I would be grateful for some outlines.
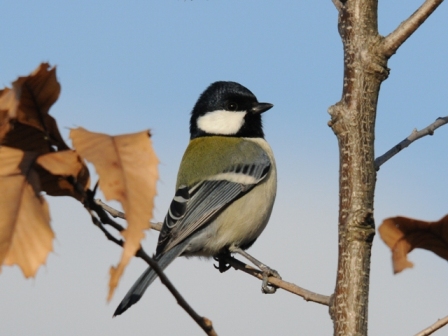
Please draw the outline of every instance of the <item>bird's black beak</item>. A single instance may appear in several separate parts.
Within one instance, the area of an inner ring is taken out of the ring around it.
[[[260,114],[267,111],[267,110],[271,109],[274,105],[269,103],[257,103],[250,109],[250,111],[255,114]]]

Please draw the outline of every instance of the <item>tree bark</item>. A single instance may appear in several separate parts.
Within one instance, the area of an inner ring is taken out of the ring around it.
[[[381,83],[389,76],[387,61],[397,50],[441,4],[444,0],[427,0],[407,19],[385,38],[378,34],[377,11],[378,0],[332,0],[339,12],[338,27],[344,48],[344,74],[342,99],[328,109],[332,119],[329,123],[338,139],[340,153],[339,206],[339,254],[336,287],[330,306],[330,314],[334,322],[334,335],[367,335],[368,302],[371,248],[375,231],[373,209],[376,174],[374,156],[374,135],[377,103]]]
[[[329,108],[331,119],[329,124],[337,137],[340,151],[339,206],[339,257],[336,286],[330,311],[334,324],[334,335],[367,335],[369,280],[371,248],[375,231],[373,209],[376,174],[374,162],[374,136],[376,112],[380,85],[388,76],[387,59],[380,51],[383,38],[378,34],[377,23],[377,0],[347,0],[340,3],[338,26],[344,48],[344,68],[343,91],[341,100]]]

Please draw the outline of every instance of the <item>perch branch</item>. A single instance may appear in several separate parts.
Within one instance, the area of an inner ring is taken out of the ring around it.
[[[296,295],[300,296],[307,301],[312,301],[324,305],[329,305],[331,297],[315,293],[302,288],[294,284],[272,276],[268,278],[269,283],[277,287],[285,290]],[[252,267],[244,263],[233,257],[229,256],[223,256],[226,263],[227,263],[237,270],[240,270],[257,278],[263,281],[263,273],[259,270]]]
[[[429,135],[433,135],[435,130],[440,127],[448,123],[448,116],[444,117],[439,117],[435,122],[423,129],[418,132],[415,128],[409,136],[392,148],[384,154],[380,156],[375,159],[375,166],[376,170],[379,170],[380,166],[402,150],[407,147],[413,142],[425,136]]]
[[[444,0],[426,0],[408,19],[404,21],[390,34],[385,38],[382,44],[382,51],[384,55],[388,58],[392,56],[397,50],[425,21],[435,10]]]
[[[307,301],[310,301],[329,306],[330,297],[312,292],[302,288],[292,283],[291,283],[272,276],[268,278],[269,283],[277,287],[302,297]],[[263,281],[263,273],[259,270],[252,267],[240,261],[233,257],[229,256],[224,256],[224,261],[237,270],[240,270],[257,278]],[[110,213],[112,216],[116,215],[117,217],[124,218],[124,214],[121,212],[109,206],[100,200],[98,199],[94,201],[106,211]],[[152,228],[158,231],[162,230],[161,229],[162,223],[151,223]]]
[[[144,260],[157,274],[162,282],[175,298],[177,302],[203,330],[208,336],[216,336],[217,334],[214,329],[211,321],[207,318],[199,315],[194,310],[182,296],[164,273],[156,261],[155,261],[140,247],[134,256],[136,256]],[[102,224],[108,224],[120,232],[124,230],[124,227],[114,221],[107,215],[105,206],[111,211],[116,214],[121,213],[123,216],[117,215],[116,217],[123,218],[124,214],[110,207],[98,200],[93,200],[93,197],[88,197],[85,205],[91,216],[93,222],[105,235],[110,240],[123,248],[124,243],[123,240],[115,238]],[[92,213],[95,212],[99,217],[99,219]]]
[[[440,319],[432,325],[429,327],[423,330],[414,336],[426,336],[430,335],[434,332],[446,325],[448,324],[448,316],[445,317],[441,319]]]

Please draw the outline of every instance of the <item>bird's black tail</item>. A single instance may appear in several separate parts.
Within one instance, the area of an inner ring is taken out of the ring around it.
[[[140,300],[146,290],[157,277],[157,273],[149,266],[145,271],[137,280],[128,292],[119,305],[115,311],[114,316],[120,315],[121,314],[134,304]],[[189,238],[162,255],[158,258],[156,260],[159,266],[162,270],[166,268],[171,262],[183,252],[188,244]]]

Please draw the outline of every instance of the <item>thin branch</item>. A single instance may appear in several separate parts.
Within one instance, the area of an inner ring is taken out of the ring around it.
[[[343,4],[341,0],[332,0],[333,3],[338,11],[339,13],[342,10]]]
[[[110,232],[106,230],[103,224],[93,213],[93,211],[90,211],[88,210],[91,216],[92,221],[94,225],[98,227],[105,235],[107,239],[113,242],[122,247],[123,247],[124,243],[123,240],[117,238],[113,236]]]
[[[440,127],[448,123],[448,116],[444,117],[439,117],[435,122],[423,129],[418,132],[415,128],[410,135],[398,144],[381,156],[375,159],[375,166],[376,170],[379,170],[380,166],[402,150],[407,147],[413,142],[425,136],[429,135],[433,135],[435,130]]]
[[[154,270],[158,275],[161,281],[167,288],[176,299],[177,302],[190,316],[204,331],[207,335],[212,336],[217,336],[217,334],[214,330],[212,323],[208,318],[200,316],[195,311],[188,303],[178,291],[170,281],[156,262],[151,258],[140,248],[136,255],[144,259]],[[143,255],[138,255],[141,253]]]
[[[112,217],[117,218],[126,219],[125,216],[124,212],[122,212],[111,207],[105,203],[100,200],[102,199],[94,199],[95,203],[102,207],[103,209],[109,213]]]
[[[385,38],[382,45],[383,53],[387,58],[391,57],[397,50],[425,21],[435,10],[444,0],[426,0],[421,7],[416,10],[408,19],[404,21],[390,34]]]
[[[432,325],[429,327],[423,330],[414,336],[425,336],[430,335],[434,332],[446,325],[448,324],[448,316],[444,317],[445,318],[440,319]]]
[[[87,209],[91,211],[94,211],[99,217],[99,219],[102,224],[106,224],[111,226],[119,232],[122,232],[125,228],[111,218],[106,213],[101,206],[97,205],[95,201],[91,202],[90,200],[87,205]]]
[[[156,261],[155,261],[141,248],[136,252],[135,256],[144,260],[157,274],[162,282],[175,298],[177,302],[203,330],[208,336],[216,336],[217,334],[214,330],[212,323],[208,318],[198,315],[177,290],[164,273]],[[120,232],[124,230],[124,227],[112,220],[105,211],[103,206],[106,206],[114,212],[118,213],[120,212],[96,200],[94,202],[93,197],[87,197],[85,206],[91,216],[93,222],[105,235],[109,240],[122,247],[124,246],[124,241],[115,237],[104,227],[104,223],[110,225],[118,231]],[[94,212],[98,215],[100,219],[95,216],[93,212]]]
[[[113,208],[108,205],[100,200],[101,199],[95,199],[95,203],[101,207],[106,211],[112,216],[116,218],[126,219],[124,213]],[[160,231],[163,223],[159,222],[157,223],[151,222],[151,228],[155,230]]]
[[[306,301],[310,301],[325,305],[329,305],[331,297],[315,293],[302,288],[292,283],[291,283],[272,276],[268,278],[269,283],[279,288],[281,288],[289,292],[297,295],[303,297]],[[240,270],[257,278],[263,281],[263,273],[259,270],[252,267],[240,261],[233,257],[229,256],[222,256],[225,262],[227,263],[237,270]],[[96,198],[95,203],[111,214],[113,216],[124,218],[124,214],[121,212],[109,206],[100,200]],[[152,228],[155,230],[160,231],[163,223],[158,223],[151,223]]]
[[[268,278],[269,283],[277,287],[302,297],[307,301],[312,301],[324,305],[329,305],[331,297],[315,293],[302,288],[294,284],[272,276]],[[223,256],[222,258],[231,266],[237,270],[240,270],[257,278],[263,281],[263,273],[259,270],[252,267],[244,263],[233,257],[229,256]]]

